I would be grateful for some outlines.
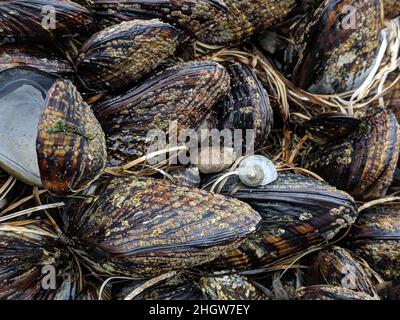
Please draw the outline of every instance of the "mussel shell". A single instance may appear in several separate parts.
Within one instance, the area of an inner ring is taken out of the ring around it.
[[[379,34],[381,26],[381,16],[380,5],[381,1],[377,0],[326,0],[321,5],[312,15],[303,35],[303,39],[299,40],[299,59],[294,74],[294,81],[299,87],[313,93],[324,94],[330,94],[346,92],[358,88],[366,78],[374,63],[379,43]],[[353,12],[347,12],[348,8],[352,8]],[[351,20],[355,11],[355,21]],[[350,25],[354,22],[355,26]]]
[[[267,296],[250,282],[250,281],[247,277],[234,274],[229,275],[224,275],[208,277],[202,277],[199,281],[199,285],[204,293],[208,298],[210,300],[268,300]]]
[[[190,62],[177,65],[156,74],[146,81],[130,90],[125,94],[103,101],[98,105],[94,107],[94,112],[102,124],[106,134],[110,159],[116,164],[147,154],[149,143],[145,140],[149,130],[158,129],[167,133],[169,126],[173,121],[177,121],[177,129],[196,129],[215,104],[227,93],[229,85],[229,77],[224,67],[216,63],[215,62]]]
[[[361,121],[356,118],[345,114],[339,113],[324,113],[305,122],[304,125],[309,135],[315,140],[319,142],[323,143],[344,138],[356,130]]]
[[[141,275],[150,275],[193,267],[212,260],[228,250],[235,248],[258,229],[261,217],[247,205],[239,201],[196,189],[177,186],[165,181],[148,178],[115,178],[100,185],[95,193],[97,197],[86,209],[83,202],[68,213],[70,237],[77,242],[79,253],[97,270],[114,274]]]
[[[23,42],[27,41],[32,42],[43,42],[56,39],[67,39],[78,34],[90,34],[95,28],[93,18],[91,12],[85,8],[71,1],[65,0],[7,0],[2,2],[0,9],[0,42]],[[55,17],[54,28],[51,24],[47,26],[48,23],[47,18]],[[49,11],[50,9],[55,11]]]
[[[55,193],[61,194],[81,190],[87,186],[100,175],[107,159],[105,137],[100,125],[89,107],[83,100],[76,88],[70,81],[58,79],[47,74],[30,68],[11,68],[0,73],[0,91],[2,114],[0,118],[1,122],[4,126],[0,135],[3,139],[0,149],[0,165],[12,175],[28,184],[46,188]]]
[[[387,281],[400,279],[400,207],[396,205],[378,205],[378,206],[370,208],[361,213],[359,218],[356,223],[351,234],[350,242],[350,246],[355,253],[367,261],[375,271],[376,271]]]
[[[136,300],[207,300],[206,295],[202,291],[199,285],[194,280],[182,275],[177,275],[158,284],[146,290],[133,298]],[[123,300],[138,287],[144,282],[142,281],[136,281],[136,282],[125,285],[116,296],[116,300]]]
[[[220,259],[211,263],[211,267],[231,268],[241,270],[260,269],[283,258],[293,257],[315,245],[327,243],[335,237],[339,232],[344,230],[354,223],[358,214],[356,205],[352,197],[347,194],[332,187],[327,184],[298,174],[285,173],[280,175],[276,181],[268,185],[251,188],[238,183],[238,179],[232,178],[228,181],[223,190],[224,194],[230,195],[248,204],[261,215],[262,219],[261,229],[247,240],[238,248],[226,254]]]
[[[169,24],[156,20],[142,21],[144,20],[133,20],[109,27],[95,34],[85,43],[81,49],[77,66],[79,74],[88,88],[96,90],[110,90],[128,86],[154,69],[169,56],[173,55],[178,44],[179,31]]]
[[[382,0],[384,8],[385,14],[385,18],[390,19],[396,18],[396,17],[400,16],[400,2],[397,0]]]
[[[174,179],[174,183],[181,186],[191,187],[195,188],[199,188],[200,187],[201,179],[199,169],[196,167],[181,167],[171,172],[171,175]]]
[[[377,292],[372,280],[367,270],[366,269],[370,267],[365,263],[357,259],[353,253],[343,248],[334,246],[319,252],[313,259],[308,274],[314,284],[326,284],[339,286],[356,291],[363,292],[371,296],[377,296]]]
[[[76,293],[78,289],[78,272],[73,258],[65,248],[57,241],[57,237],[52,234],[46,226],[34,225],[24,225],[20,226],[0,224],[0,299],[23,300],[65,300],[74,299]],[[48,269],[43,269],[50,266],[54,267],[55,273],[55,283],[56,287],[47,289],[41,283],[48,284],[46,276],[51,276]]]
[[[316,286],[312,286],[299,289],[296,293],[295,300],[379,300],[379,297],[372,297],[365,293],[355,291],[337,286],[318,285]]]
[[[45,72],[64,76],[73,75],[75,72],[70,63],[47,49],[40,47],[35,47],[33,46],[9,44],[0,46],[0,71],[13,67],[22,66],[32,67]]]
[[[226,67],[231,79],[231,88],[228,94],[218,105],[218,129],[243,129],[242,137],[246,137],[246,130],[254,130],[254,145],[256,148],[263,145],[271,130],[273,122],[273,111],[270,104],[268,94],[259,80],[254,70],[249,66],[238,63],[233,63]],[[249,147],[245,141],[242,145]]]
[[[360,199],[367,200],[384,196],[392,182],[395,169],[397,165],[399,153],[400,129],[395,115],[389,109],[378,109],[372,111],[370,115],[364,118],[356,131],[343,139],[328,143],[314,148],[309,155],[309,165],[311,170],[319,175],[332,185],[340,189],[348,192],[353,196]]]
[[[220,20],[225,18],[228,9],[224,1],[220,0],[117,0],[92,0],[93,4],[97,14],[107,20],[124,21],[135,19],[145,19],[158,18],[175,25],[184,30],[190,35],[196,38],[203,39],[215,26]]]

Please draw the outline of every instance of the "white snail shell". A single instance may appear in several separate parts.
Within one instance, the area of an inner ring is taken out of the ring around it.
[[[239,172],[238,174],[241,182],[248,186],[253,187],[266,185],[275,181],[278,177],[278,173],[276,168],[274,164],[270,160],[263,156],[259,155],[255,155],[247,158],[242,161],[239,166]]]

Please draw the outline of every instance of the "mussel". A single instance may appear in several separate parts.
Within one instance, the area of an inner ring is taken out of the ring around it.
[[[308,156],[310,169],[319,175],[331,184],[339,189],[349,192],[353,196],[359,199],[367,200],[383,196],[385,195],[393,180],[393,175],[397,165],[399,154],[400,128],[395,116],[389,109],[377,109],[372,111],[369,115],[362,119],[361,123],[354,132],[342,139],[337,140],[318,146],[311,150]]]
[[[373,297],[378,296],[376,288],[372,279],[370,268],[366,262],[359,259],[350,251],[340,247],[334,246],[319,252],[313,259],[308,274],[312,282],[316,284],[324,284],[340,286],[349,289],[360,292],[363,292]]]
[[[280,175],[276,181],[270,184],[253,188],[244,186],[236,176],[229,179],[222,190],[223,194],[232,196],[248,204],[261,215],[262,219],[261,229],[247,240],[238,248],[224,254],[221,258],[211,263],[212,268],[230,268],[238,270],[247,270],[260,269],[283,258],[291,258],[314,246],[326,244],[334,238],[339,232],[344,230],[354,223],[358,214],[355,202],[351,196],[324,183],[298,174],[285,173]]]
[[[80,5],[68,0],[6,0],[1,2],[0,11],[0,42],[42,42],[51,41],[57,39],[67,39],[76,35],[85,35],[92,32],[95,28],[93,17],[90,11]]]
[[[273,122],[273,111],[270,104],[268,94],[252,68],[246,65],[239,63],[233,63],[226,67],[231,79],[231,89],[227,96],[218,104],[217,109],[218,129],[222,129],[243,130],[242,136],[244,149],[262,147],[271,130]],[[255,141],[246,141],[246,130],[254,130],[253,137]]]
[[[377,205],[362,212],[353,229],[349,242],[352,249],[358,255],[364,259],[370,264],[372,268],[380,274],[384,280],[400,280],[400,207],[397,205]]]
[[[45,48],[37,46],[36,47],[25,45],[8,44],[0,46],[0,71],[10,68],[20,66],[26,66],[38,69],[45,72],[67,77],[73,75],[75,71],[71,64],[66,60]]]
[[[78,284],[78,271],[73,258],[67,249],[60,244],[55,234],[46,225],[38,223],[15,225],[2,223],[0,227],[0,299],[21,300],[65,300],[74,299],[79,289]]]
[[[161,130],[167,135],[171,123],[177,121],[177,130],[196,129],[215,104],[227,93],[229,84],[229,77],[224,67],[217,63],[204,61],[202,62],[190,62],[179,64],[161,71],[142,83],[133,88],[126,93],[110,99],[106,99],[94,107],[94,111],[105,130],[110,159],[113,165],[147,154],[149,145],[153,141],[148,141],[147,136],[150,130],[154,129]]]
[[[77,191],[86,187],[100,175],[106,161],[106,152],[105,137],[100,125],[89,107],[83,100],[71,81],[59,79],[37,70],[26,68],[11,68],[0,73],[0,141],[0,166],[7,172],[28,184],[43,187],[55,193],[61,194]]]
[[[315,286],[306,287],[299,289],[296,293],[295,299],[298,300],[379,300],[379,297],[372,297],[365,293],[352,290],[338,286],[319,285]]]
[[[213,260],[228,250],[235,248],[258,229],[261,217],[247,205],[237,200],[195,189],[177,186],[166,181],[149,178],[115,178],[110,181],[106,180],[98,185],[97,189],[92,192],[94,199],[88,203],[77,203],[67,214],[69,220],[68,237],[76,243],[76,252],[94,268],[105,273],[150,276],[173,270],[180,270],[196,266]]]
[[[324,94],[330,94],[341,93],[356,89],[364,82],[374,64],[379,44],[379,34],[381,26],[381,0],[325,0],[317,10],[311,16],[301,39],[296,39],[298,43],[299,58],[294,73],[294,82],[301,88],[313,93]]]
[[[147,21],[140,20],[136,20],[125,22],[112,26],[101,31],[92,36],[82,47],[79,56],[77,64],[78,71],[86,87],[95,90],[113,90],[126,87],[150,72],[154,69],[167,58],[173,55],[178,44],[179,31],[172,26],[155,19]]]

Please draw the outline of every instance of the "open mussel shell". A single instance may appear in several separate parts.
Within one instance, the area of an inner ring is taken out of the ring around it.
[[[69,223],[69,235],[77,244],[77,252],[97,270],[113,274],[140,275],[144,276],[158,274],[168,271],[190,268],[211,261],[227,251],[236,247],[257,230],[261,217],[247,205],[237,200],[192,188],[180,187],[165,181],[148,178],[116,178],[100,184],[94,193],[96,197],[85,209],[85,203],[76,204],[68,213]]]
[[[378,205],[362,212],[352,231],[350,239],[350,247],[358,255],[367,261],[371,267],[381,275],[383,279],[387,281],[400,279],[400,207],[397,205]]]
[[[4,224],[0,224],[0,254],[2,258],[0,260],[0,299],[21,300],[65,300],[74,299],[78,289],[78,271],[73,258],[67,249],[62,246],[57,240],[57,236],[52,233],[47,226],[35,223],[30,225],[24,225],[20,226]]]
[[[226,67],[231,79],[231,88],[228,94],[217,106],[218,129],[223,130],[223,129],[242,130],[243,147],[248,149],[261,147],[265,142],[271,130],[273,122],[273,111],[270,104],[268,94],[252,68],[246,65],[239,63],[233,63]],[[251,136],[252,141],[246,141],[246,130],[255,130]]]
[[[99,176],[105,165],[106,157],[105,137],[100,125],[89,107],[83,100],[71,81],[58,79],[34,69],[22,68],[13,68],[0,72],[0,121],[1,125],[0,140],[0,166],[9,173],[27,184],[46,188],[55,193],[61,194],[82,189],[86,187]]]
[[[361,122],[361,120],[351,116],[341,113],[324,113],[307,121],[303,124],[307,132],[313,140],[323,143],[335,140],[338,140],[346,137],[354,131],[355,131]]]
[[[71,1],[65,0],[6,0],[1,2],[0,11],[0,42],[42,42],[51,41],[57,39],[67,39],[77,35],[90,33],[95,29],[94,22],[91,12],[85,8]]]
[[[136,20],[125,22],[112,26],[101,31],[92,36],[82,47],[79,56],[77,66],[79,74],[86,86],[91,89],[98,90],[108,90],[117,89],[128,86],[145,75],[150,72],[169,57],[173,55],[178,44],[179,31],[172,26],[155,19],[147,21],[141,20]]]
[[[393,175],[397,165],[399,153],[399,147],[400,132],[399,125],[395,116],[390,110],[384,109],[376,109],[363,119],[361,123],[353,133],[342,139],[325,144],[321,146],[316,146],[308,155],[310,169],[319,175],[332,185],[340,189],[348,192],[356,198],[367,200],[380,197],[385,195],[393,180]]]
[[[379,43],[379,35],[381,24],[381,14],[380,5],[381,1],[375,0],[325,0],[313,14],[303,36],[299,41],[299,59],[294,72],[294,81],[299,87],[313,93],[324,94],[341,93],[356,89],[361,85],[368,75],[374,64]]]
[[[265,294],[254,285],[251,282],[247,277],[235,274],[231,274],[227,275],[218,275],[207,277],[202,277],[199,281],[199,285],[204,294],[208,297],[209,300],[267,300],[268,298]]]
[[[296,300],[379,300],[379,297],[373,297],[365,293],[352,290],[338,286],[320,285],[305,287],[298,290],[295,297]]]
[[[190,62],[179,64],[161,71],[124,94],[110,99],[106,99],[93,108],[106,133],[109,156],[113,164],[125,162],[141,156],[147,153],[150,144],[147,137],[150,130],[160,130],[166,134],[169,130],[171,124],[176,121],[177,130],[196,129],[217,102],[227,93],[229,85],[229,75],[223,66],[214,62]]]
[[[69,62],[56,54],[42,47],[37,47],[25,45],[7,44],[0,46],[0,71],[14,67],[25,66],[35,68],[48,73],[65,76],[70,76],[74,74],[75,70]]]
[[[279,175],[278,179],[270,184],[253,188],[241,184],[237,178],[233,177],[228,180],[223,189],[223,193],[234,197],[248,204],[261,215],[262,219],[261,229],[247,240],[238,248],[231,251],[216,261],[211,262],[211,267],[221,267],[225,269],[230,268],[240,270],[260,269],[283,258],[293,257],[314,246],[328,243],[341,231],[343,231],[355,222],[357,215],[357,208],[353,198],[346,193],[338,190],[325,183],[297,174],[285,173]]]
[[[390,19],[396,18],[396,17],[400,16],[400,2],[397,0],[382,0],[384,8],[385,14],[385,18]]]
[[[312,260],[308,273],[312,283],[319,284],[326,284],[339,286],[356,291],[365,293],[371,296],[377,296],[377,291],[373,281],[370,276],[371,272],[368,271],[369,267],[367,263],[358,259],[352,252],[340,247],[333,246],[318,253]]]

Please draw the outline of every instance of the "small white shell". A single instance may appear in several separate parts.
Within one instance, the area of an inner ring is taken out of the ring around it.
[[[242,161],[239,166],[239,170],[238,174],[241,181],[247,186],[254,187],[266,185],[275,181],[278,177],[278,173],[276,168],[274,164],[270,160],[263,156],[255,155],[247,158]]]

